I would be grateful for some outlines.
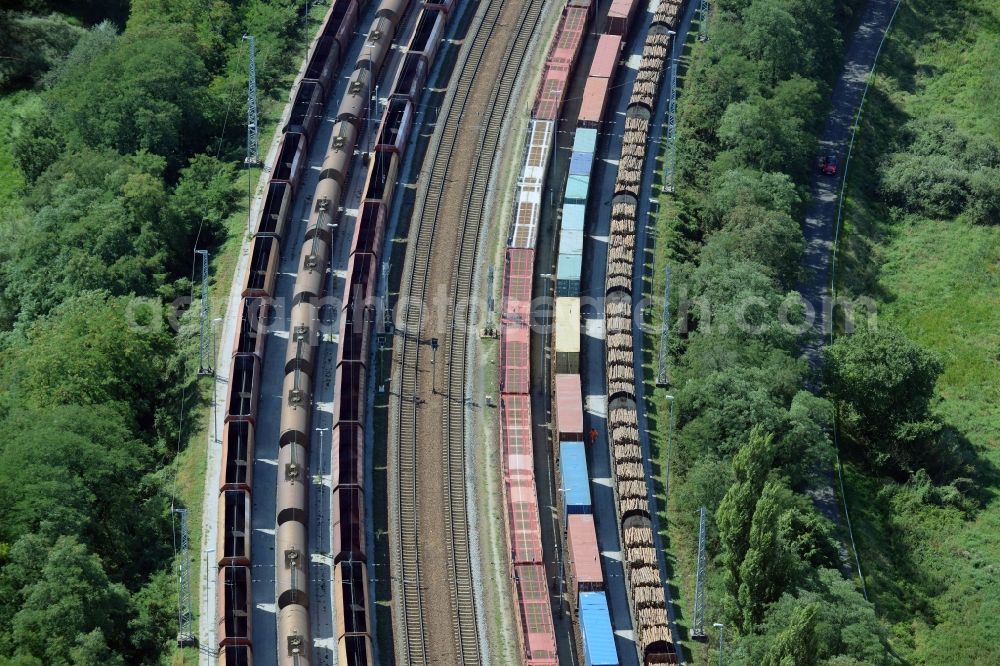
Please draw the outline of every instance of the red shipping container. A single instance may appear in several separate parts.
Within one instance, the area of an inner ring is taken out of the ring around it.
[[[619,60],[622,39],[621,35],[603,34],[599,39],[596,49],[590,72],[590,76],[612,78],[614,72]]]
[[[602,118],[607,98],[609,79],[607,78],[590,76],[587,80],[584,91],[578,119],[579,124],[584,127],[597,127]]]
[[[575,601],[580,592],[595,591],[600,591],[604,589],[604,584],[593,514],[570,514],[567,521],[567,545],[572,575],[572,580],[575,587],[573,595]]]
[[[628,32],[633,15],[637,4],[637,0],[613,0],[612,4],[608,11],[607,32],[623,36]]]
[[[555,378],[556,392],[556,406],[555,419],[558,436],[558,441],[583,441],[583,413],[581,379],[578,374],[557,374]]]

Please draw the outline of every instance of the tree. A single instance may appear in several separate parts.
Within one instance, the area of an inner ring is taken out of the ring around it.
[[[745,554],[739,566],[739,579],[738,598],[741,614],[737,624],[744,632],[762,624],[767,606],[778,599],[790,580],[792,567],[791,554],[778,527],[780,518],[786,509],[782,504],[784,489],[781,483],[770,481],[765,483],[756,501],[753,516],[747,536]]]
[[[40,110],[36,113],[29,113],[24,119],[20,130],[12,142],[13,157],[28,183],[34,183],[42,173],[58,160],[65,148],[65,142],[61,134],[51,123],[51,119]]]
[[[940,427],[928,412],[935,384],[944,367],[936,355],[908,339],[901,331],[883,326],[876,330],[862,329],[849,336],[840,338],[825,350],[827,382],[831,396],[843,406],[842,415],[853,437],[864,449],[872,462],[880,468],[890,464],[906,471],[925,455]]]
[[[684,405],[685,413],[691,415],[682,428],[682,446],[686,455],[696,456],[709,455],[730,456],[747,441],[747,433],[756,425],[768,430],[785,431],[787,414],[765,383],[767,371],[750,368],[729,368],[686,383],[678,398]]]
[[[170,245],[172,258],[188,267],[188,252],[193,247],[197,230],[203,225],[200,242],[202,246],[223,240],[225,232],[224,221],[233,211],[236,197],[232,185],[234,170],[232,165],[207,155],[197,155],[189,161],[189,165],[181,170],[179,182],[170,196],[169,205],[173,218],[172,225],[178,231],[166,240]]]
[[[69,52],[84,31],[65,17],[55,13],[44,16],[23,12],[0,11],[0,89],[10,89],[16,86],[37,81],[45,71]]]
[[[789,77],[796,72],[812,70],[813,64],[812,51],[805,42],[799,24],[787,10],[782,0],[757,0],[752,2],[743,14],[743,39],[741,45],[745,54],[752,60],[757,62],[763,81],[771,85]]]
[[[131,663],[137,663],[141,660],[150,665],[158,663],[154,657],[173,638],[176,627],[177,598],[177,587],[175,577],[166,571],[158,571],[145,586],[133,595],[130,601],[130,619],[128,625],[128,630],[133,656]]]
[[[722,559],[725,570],[726,587],[729,592],[730,600],[737,599],[741,583],[741,566],[750,546],[749,540],[755,509],[774,459],[773,437],[758,427],[753,427],[745,443],[734,457],[732,463],[735,480],[720,504],[716,514],[716,521],[722,546]]]
[[[45,84],[50,87],[63,78],[70,69],[86,67],[97,57],[106,52],[114,46],[118,38],[117,30],[112,22],[105,20],[82,35],[67,56],[48,72],[44,78]]]
[[[63,303],[50,316],[36,322],[27,330],[24,342],[13,347],[11,360],[6,364],[7,385],[19,398],[39,407],[57,405],[94,405],[112,402],[128,410],[141,423],[148,423],[151,418],[155,399],[163,382],[164,358],[173,346],[159,313],[129,299],[110,299],[100,292],[88,292]]]
[[[725,172],[715,181],[711,192],[707,195],[704,216],[709,222],[708,229],[718,229],[722,227],[728,213],[740,207],[755,207],[792,215],[797,209],[801,201],[789,176],[781,173],[768,173],[748,168],[741,168]]]
[[[204,145],[212,129],[209,119],[215,112],[212,99],[207,95],[208,74],[203,62],[190,45],[190,34],[182,28],[161,26],[158,30],[146,32],[127,31],[111,49],[98,55],[85,66],[71,66],[50,92],[50,99],[56,111],[55,122],[70,139],[70,144],[81,144],[93,148],[110,147],[125,155],[143,150],[166,157],[170,165],[178,168],[183,156]]]
[[[816,624],[819,611],[819,605],[814,603],[806,606],[795,608],[792,612],[791,619],[787,628],[780,632],[769,648],[760,666],[813,666],[818,663],[817,652]]]
[[[795,394],[788,411],[788,428],[780,437],[777,456],[778,465],[788,475],[793,488],[802,489],[807,487],[818,469],[828,469],[834,458],[833,448],[829,435],[831,431],[834,408],[830,402],[803,389]]]
[[[111,573],[130,582],[157,563],[165,545],[158,542],[165,531],[157,504],[145,494],[155,492],[143,479],[152,462],[149,448],[130,432],[120,407],[108,405],[51,405],[41,410],[18,408],[0,424],[0,441],[4,442],[0,458],[0,499],[6,508],[5,519],[0,525],[0,534],[6,542],[13,542],[23,535],[43,529],[52,534],[71,534],[103,558]]]
[[[109,581],[97,556],[92,554],[73,537],[60,537],[43,557],[45,562],[40,577],[27,585],[24,595],[24,604],[13,618],[13,635],[19,650],[43,660],[53,666],[69,665],[71,655],[93,657],[107,654],[106,641],[115,634],[115,626],[121,626],[128,595],[122,586]]]
[[[767,274],[785,288],[793,288],[797,281],[800,257],[804,247],[804,240],[799,223],[786,213],[767,209],[757,205],[744,205],[728,211],[723,218],[724,229],[710,236],[701,253],[701,262],[720,266],[735,258],[758,262],[765,269]]]
[[[815,138],[805,129],[805,119],[792,113],[782,105],[783,98],[775,99],[752,98],[747,101],[731,104],[726,110],[719,125],[718,134],[722,147],[727,150],[717,158],[716,170],[749,167],[769,172],[781,172],[804,177],[806,164],[815,144]]]

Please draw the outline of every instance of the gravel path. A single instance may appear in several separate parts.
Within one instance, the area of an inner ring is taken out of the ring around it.
[[[815,373],[810,389],[818,389],[818,374],[822,361],[822,348],[831,338],[832,324],[831,275],[840,190],[852,126],[863,95],[867,78],[874,65],[880,45],[897,3],[892,0],[869,0],[847,52],[842,72],[833,90],[831,110],[821,137],[819,154],[834,153],[839,156],[841,167],[837,177],[825,176],[813,171],[811,186],[811,198],[803,228],[807,246],[802,261],[803,277],[798,289],[815,313],[811,335],[804,345],[804,353]],[[826,481],[811,492],[816,506],[831,522],[840,523],[840,512],[833,486],[833,469],[825,472]]]

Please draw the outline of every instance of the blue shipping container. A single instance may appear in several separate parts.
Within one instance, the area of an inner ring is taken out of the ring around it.
[[[582,263],[582,255],[561,255],[558,257],[557,270],[557,296],[563,296],[574,297],[580,295],[580,287]]]
[[[571,156],[569,175],[590,175],[594,157],[593,153],[587,152],[578,152],[574,151]]]
[[[585,204],[589,187],[589,176],[583,175],[569,175],[567,182],[565,197],[566,203],[570,203]]]
[[[579,618],[584,647],[585,665],[590,666],[617,666],[619,662],[616,651],[606,595],[602,592],[584,592],[579,595]]]
[[[586,206],[581,204],[564,204],[562,211],[561,229],[566,230],[583,230],[584,228]]]
[[[559,255],[582,255],[584,239],[584,233],[580,230],[567,230],[563,229],[560,234],[559,251]]]
[[[575,131],[573,150],[575,152],[586,152],[593,153],[596,151],[597,131],[595,128],[580,128]]]
[[[560,446],[560,466],[566,514],[587,514],[592,513],[592,508],[589,484],[589,474],[587,466],[585,450],[583,442],[563,442]]]

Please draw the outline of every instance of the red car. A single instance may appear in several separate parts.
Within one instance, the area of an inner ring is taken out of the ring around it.
[[[827,154],[829,155],[820,156],[818,160],[818,169],[821,174],[832,176],[836,175],[838,171],[838,157],[834,154]]]

